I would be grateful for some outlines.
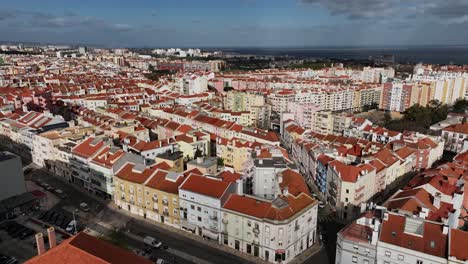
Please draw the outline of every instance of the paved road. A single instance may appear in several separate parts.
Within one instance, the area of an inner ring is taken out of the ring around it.
[[[35,170],[27,176],[29,180],[40,179],[57,189],[63,190],[68,196],[68,198],[60,201],[53,209],[58,210],[75,208],[79,208],[79,204],[83,202],[87,203],[91,210],[87,213],[79,212],[79,218],[82,224],[93,229],[104,228],[97,223],[100,218],[105,222],[112,221],[112,219],[118,220],[119,223],[123,223],[130,233],[142,237],[149,235],[157,238],[169,247],[169,251],[164,252],[163,249],[155,254],[172,263],[175,256],[177,263],[191,263],[186,260],[177,256],[176,252],[183,252],[205,263],[225,263],[229,264],[246,263],[250,263],[243,258],[215,248],[208,246],[188,237],[182,235],[128,216],[107,208],[107,203],[112,203],[112,201],[104,202],[88,195],[84,194],[85,190],[78,190],[72,187],[67,183],[53,176],[42,170]],[[128,239],[129,245],[142,249],[144,249],[143,242]],[[174,249],[172,254],[170,249]],[[99,231],[107,231],[103,229]]]

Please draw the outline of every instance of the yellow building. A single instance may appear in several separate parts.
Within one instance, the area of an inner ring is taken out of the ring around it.
[[[184,180],[184,174],[175,172],[169,171],[170,167],[163,163],[148,168],[142,164],[127,163],[115,174],[114,179],[115,188],[114,193],[114,202],[120,208],[128,211],[133,214],[159,222],[177,227],[179,226],[180,220],[179,211],[178,188]]]
[[[256,147],[260,147],[263,145],[257,142],[252,142],[240,139],[234,139],[230,140],[222,139],[217,140],[217,157],[222,158],[225,166],[231,167],[238,172],[243,172],[245,163],[250,156],[251,151]]]
[[[199,152],[199,155],[206,156],[211,156],[210,149],[210,136],[208,133],[204,133],[199,131],[194,131],[186,134],[179,135],[175,137],[175,139],[179,147],[179,151],[181,151],[185,160],[190,160],[194,158],[197,151]]]
[[[156,163],[158,164],[162,162],[164,162],[168,164],[171,168],[167,170],[177,172],[183,172],[184,170],[184,156],[182,152],[180,151],[176,151],[174,152],[168,152],[158,155],[155,159]]]

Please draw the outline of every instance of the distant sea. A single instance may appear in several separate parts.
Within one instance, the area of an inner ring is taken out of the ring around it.
[[[358,60],[367,59],[371,56],[390,55],[394,55],[397,62],[402,63],[416,63],[451,64],[468,64],[468,45],[458,46],[424,46],[418,47],[414,46],[410,47],[343,47],[337,48],[333,47],[305,48],[225,48],[217,49],[226,52],[241,54],[257,55],[290,56],[298,58],[324,58],[347,59],[353,59]]]

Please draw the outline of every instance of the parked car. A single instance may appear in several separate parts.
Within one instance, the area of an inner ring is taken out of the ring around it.
[[[323,202],[321,200],[318,204],[318,207],[323,209],[325,206]]]
[[[162,242],[161,242],[154,238],[150,236],[146,236],[143,241],[144,241],[145,244],[154,248],[160,248],[162,246]]]
[[[85,212],[88,212],[89,210],[89,208],[87,204],[85,203],[81,203],[80,205],[80,209]]]
[[[72,220],[67,226],[65,230],[70,233],[74,233],[75,232],[77,223],[76,220]]]
[[[62,199],[64,199],[68,197],[61,189],[56,189],[55,192],[58,197]]]

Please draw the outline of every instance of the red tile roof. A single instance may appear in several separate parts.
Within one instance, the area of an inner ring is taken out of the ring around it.
[[[232,183],[204,176],[194,175],[196,174],[191,174],[187,179],[181,186],[180,189],[212,197],[216,198],[220,198],[226,191],[231,184]]]
[[[282,182],[278,185],[280,185],[281,190],[283,190],[287,187],[288,188],[288,192],[295,196],[297,196],[301,193],[305,194],[310,195],[308,187],[302,175],[290,169],[287,169],[279,173],[283,176]]]
[[[72,153],[78,156],[85,158],[89,158],[93,156],[105,145],[103,140],[99,140],[94,146],[92,143],[95,138],[91,137],[89,138],[77,145],[72,149]]]
[[[162,170],[157,170],[156,174],[149,179],[145,184],[147,187],[163,191],[167,193],[178,194],[178,189],[184,180],[185,179],[183,174],[180,174],[174,181],[166,178],[167,174],[173,172],[170,172]]]
[[[127,250],[118,247],[89,235],[83,232],[81,232],[74,236],[62,242],[62,243],[39,256],[34,257],[26,262],[28,264],[60,264],[64,263],[71,264],[80,264],[84,263],[89,264],[105,264],[109,263],[118,264],[136,263],[149,264],[152,262],[142,257],[138,256]]]
[[[223,179],[223,181],[232,182],[236,182],[236,180],[240,178],[242,175],[242,174],[234,172],[228,171],[223,171],[223,172],[219,174],[219,177]]]
[[[286,220],[290,218],[307,207],[318,202],[306,194],[301,193],[298,197],[293,197],[292,195],[280,196],[276,199],[281,199],[287,204],[283,207],[279,208],[273,204],[262,200],[258,200],[253,197],[243,196],[235,194],[231,194],[223,206],[224,209],[230,210],[262,219],[279,220]]]
[[[379,240],[383,242],[404,248],[436,256],[443,258],[447,258],[447,235],[443,233],[443,226],[440,224],[425,221],[422,225],[422,234],[417,235],[405,232],[405,225],[406,217],[400,215],[388,214],[388,219],[383,221]]]
[[[468,232],[457,229],[451,229],[450,232],[450,240],[449,247],[450,245],[449,252],[449,257],[454,257],[459,260],[463,261],[467,261],[468,259],[468,252],[467,248],[468,236]]]

